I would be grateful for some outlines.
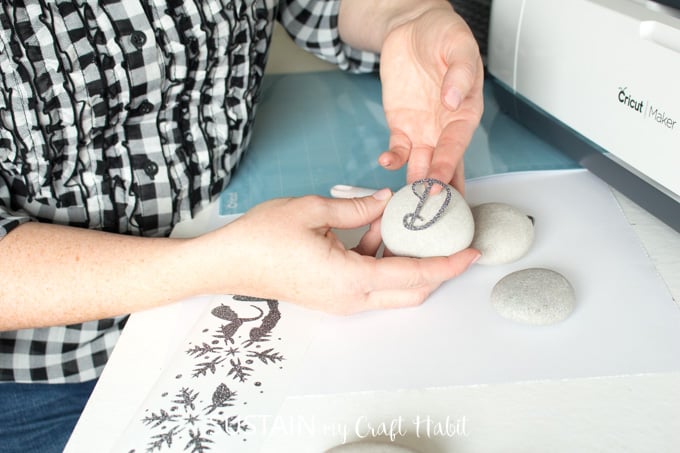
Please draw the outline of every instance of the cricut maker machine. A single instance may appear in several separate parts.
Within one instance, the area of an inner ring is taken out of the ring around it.
[[[492,0],[488,36],[487,75],[496,88],[496,97],[502,109],[545,140],[553,144],[663,221],[680,232],[680,0],[647,1],[638,0]]]

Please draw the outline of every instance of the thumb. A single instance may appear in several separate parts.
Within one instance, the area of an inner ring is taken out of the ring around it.
[[[472,55],[468,55],[469,52],[464,52],[459,49],[456,54],[449,57],[448,62],[448,68],[443,78],[441,90],[441,100],[444,105],[452,111],[456,111],[475,84],[478,75],[479,67],[476,63],[479,58],[479,54],[472,48]]]
[[[327,217],[328,226],[332,228],[348,229],[360,227],[371,223],[378,219],[382,214],[392,194],[390,190],[386,188],[380,190],[369,196],[359,198],[339,199],[331,199],[328,206]]]

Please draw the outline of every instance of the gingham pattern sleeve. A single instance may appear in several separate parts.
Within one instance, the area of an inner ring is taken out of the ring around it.
[[[66,383],[88,381],[96,378],[100,375],[127,320],[127,315],[119,317],[64,326],[36,329],[28,329],[11,332],[0,332],[0,381]]]
[[[4,84],[0,84],[0,169],[5,167],[16,169],[20,157],[15,150],[15,146],[21,139],[20,134],[27,129],[28,123],[23,116],[13,111],[12,106],[13,98],[8,90],[4,90]],[[30,216],[12,206],[12,193],[17,188],[13,187],[14,180],[4,172],[0,170],[0,241],[11,231],[21,224],[30,220]],[[21,78],[11,58],[10,46],[3,30],[0,30],[0,66],[11,69],[6,72],[5,80],[9,79],[18,86],[22,85]],[[14,124],[14,128],[5,127],[6,123]],[[23,91],[30,90],[30,87],[22,87]],[[0,13],[0,20],[4,19],[4,13]]]
[[[32,220],[141,236],[168,236],[176,223],[189,218],[223,191],[249,142],[278,0],[207,1],[203,0],[84,0],[75,2],[51,0],[26,0],[19,2],[3,2],[0,8],[0,238],[24,221]],[[0,381],[61,383],[87,380],[98,377],[125,323],[125,316],[73,325],[0,332]],[[78,285],[77,275],[68,284]]]
[[[340,0],[281,0],[278,19],[297,45],[325,60],[335,64],[342,70],[356,73],[377,71],[379,66],[379,54],[356,49],[343,42],[340,37],[338,27],[338,19]]]
[[[9,209],[9,190],[7,182],[4,179],[0,178],[0,240],[2,240],[11,230],[24,223],[30,220],[29,216],[21,213],[15,212]]]

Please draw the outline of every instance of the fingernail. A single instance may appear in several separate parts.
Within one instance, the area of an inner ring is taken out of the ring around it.
[[[471,265],[475,263],[481,258],[482,254],[480,253],[478,253],[475,258],[474,257],[470,264]]]
[[[392,164],[392,160],[389,155],[386,154],[388,153],[385,153],[379,157],[378,161],[380,165],[386,168],[391,166]]]
[[[389,199],[392,195],[392,191],[388,188],[383,188],[372,195],[376,200],[383,201]]]
[[[462,99],[461,93],[457,89],[453,88],[446,93],[445,97],[445,101],[449,108],[453,111],[457,110],[460,106]]]

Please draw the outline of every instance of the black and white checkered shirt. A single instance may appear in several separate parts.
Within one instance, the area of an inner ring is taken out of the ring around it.
[[[376,70],[378,55],[351,49],[340,41],[337,28],[339,0],[22,0],[0,5],[0,240],[21,223],[34,220],[134,235],[167,236],[175,224],[193,215],[223,190],[248,143],[274,21],[277,17],[298,44],[345,70],[360,72]],[[123,326],[125,317],[68,326],[0,332],[0,381],[33,382],[78,382],[98,377]]]

